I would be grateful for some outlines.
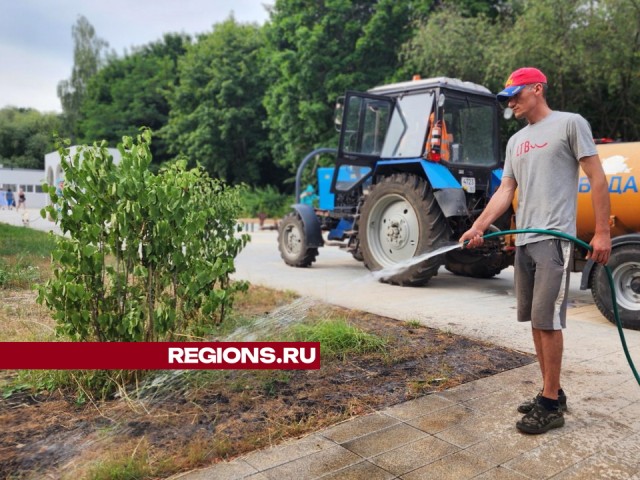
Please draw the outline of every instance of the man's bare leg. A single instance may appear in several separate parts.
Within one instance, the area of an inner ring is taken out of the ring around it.
[[[542,346],[541,333],[540,335],[541,330],[532,328],[532,333],[536,354],[543,381],[544,382],[545,373],[544,362],[544,358],[542,352]]]
[[[543,378],[543,396],[550,399],[557,400],[560,387],[560,379],[563,349],[563,334],[562,330],[545,330],[533,329],[534,343]]]

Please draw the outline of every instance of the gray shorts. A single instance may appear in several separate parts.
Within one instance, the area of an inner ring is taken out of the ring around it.
[[[569,278],[572,249],[571,241],[556,239],[547,239],[517,247],[515,259],[515,289],[517,300],[518,321],[523,322],[532,321],[532,328],[544,330],[559,330],[566,327],[566,314],[568,299]]]

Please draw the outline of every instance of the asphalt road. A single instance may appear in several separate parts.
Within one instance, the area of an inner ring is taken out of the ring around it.
[[[310,268],[294,268],[286,265],[280,257],[277,246],[277,233],[273,231],[251,232],[252,240],[237,258],[235,278],[248,280],[253,283],[283,290],[289,290],[347,308],[366,311],[400,320],[417,320],[425,325],[516,349],[533,353],[529,324],[519,324],[515,319],[516,302],[513,293],[513,273],[510,267],[492,279],[472,279],[454,275],[443,269],[424,287],[399,287],[377,282],[364,266],[349,254],[336,247],[322,247],[316,263]],[[600,314],[593,302],[590,291],[579,291],[580,273],[574,273],[571,278],[568,327],[565,331],[565,357],[583,360],[599,352],[604,353],[621,349],[617,329]],[[632,345],[640,345],[640,331],[626,331],[627,341]]]

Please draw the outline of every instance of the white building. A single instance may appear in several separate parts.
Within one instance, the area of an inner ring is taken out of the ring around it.
[[[42,190],[42,185],[45,181],[44,170],[13,168],[0,168],[0,208],[7,208],[6,199],[6,194],[9,189],[13,193],[16,206],[18,202],[18,192],[21,188],[25,192],[27,208],[42,208],[46,205],[47,195]]]
[[[42,192],[42,184],[56,185],[62,180],[64,180],[64,173],[62,169],[62,160],[58,152],[56,151],[45,154],[45,166],[44,170],[12,168],[4,168],[0,167],[0,208],[6,208],[6,192],[10,189],[14,194],[16,205],[18,201],[17,196],[17,192],[21,189],[25,192],[26,198],[26,207],[39,209],[44,207],[50,203],[49,195]],[[113,157],[115,163],[119,163],[121,159],[120,152],[114,148],[109,148],[108,151]],[[69,148],[70,157],[76,154],[78,146],[73,146]]]

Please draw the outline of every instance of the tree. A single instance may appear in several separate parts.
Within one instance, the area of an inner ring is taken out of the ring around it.
[[[267,67],[268,87],[264,102],[268,115],[269,137],[274,158],[281,165],[293,171],[304,156],[315,147],[336,145],[337,139],[332,120],[335,100],[348,89],[365,90],[387,80],[397,78],[400,64],[398,57],[399,48],[412,34],[412,17],[429,10],[430,3],[407,0],[343,0],[321,1],[277,0],[271,13],[271,22],[266,25],[267,43],[264,54],[269,60]]]
[[[78,135],[82,143],[91,143],[104,139],[112,146],[118,145],[123,136],[135,136],[141,127],[147,127],[156,133],[167,124],[169,113],[169,103],[167,97],[177,83],[178,76],[177,67],[179,58],[185,54],[187,45],[191,42],[188,36],[176,34],[166,34],[162,40],[133,50],[133,53],[122,58],[111,58],[106,65],[89,80],[84,98],[80,110],[80,118],[78,124]],[[158,136],[151,146],[154,162],[157,165],[169,160],[168,147],[164,139]]]
[[[41,113],[36,110],[10,107],[0,110],[0,163],[6,167],[44,169],[44,155],[54,149],[53,134],[59,131],[61,124],[59,116],[53,113]]]
[[[266,115],[262,102],[267,82],[261,75],[261,61],[260,50],[264,42],[262,27],[250,24],[238,24],[232,17],[225,21],[215,25],[211,33],[199,37],[179,63],[179,83],[170,99],[171,110],[168,123],[162,134],[172,153],[186,156],[192,164],[199,163],[213,176],[234,183],[243,182],[262,185],[277,182],[279,172],[274,168],[267,144],[267,135],[263,125]]]
[[[445,6],[430,16],[426,22],[420,24],[414,36],[404,46],[402,51],[403,71],[421,74],[424,78],[443,76],[457,78],[496,88],[503,84],[503,71],[499,69],[499,81],[495,73],[500,57],[499,52],[504,38],[503,29],[496,28],[495,22],[483,15],[475,16],[466,16],[460,8],[455,6]]]
[[[483,84],[495,92],[503,88],[506,78],[511,71],[523,66],[535,66],[544,71],[549,79],[548,102],[553,109],[580,112],[591,124],[594,137],[608,137],[626,140],[636,140],[640,135],[640,86],[635,80],[640,62],[640,7],[635,0],[571,0],[564,2],[549,0],[513,0],[498,5],[499,16],[492,18],[483,16],[470,17],[458,7],[445,6],[420,24],[415,35],[403,48],[404,71],[414,70],[430,76],[442,75],[455,77]],[[508,134],[520,127],[514,121],[507,124]]]
[[[96,36],[94,28],[84,16],[80,16],[72,29],[72,34],[74,41],[74,64],[70,79],[59,82],[57,92],[60,99],[63,111],[63,118],[65,131],[74,142],[77,136],[77,127],[80,109],[90,78],[96,74],[107,58],[108,43]]]
[[[632,140],[640,137],[640,87],[636,80],[640,59],[640,35],[637,30],[640,23],[640,7],[635,0],[608,0],[596,2],[589,0],[573,0],[565,2],[556,2],[552,0],[530,0],[524,12],[515,21],[511,45],[503,57],[509,67],[531,64],[540,67],[549,77],[549,101],[552,108],[579,112],[589,120],[595,137],[610,137]]]
[[[586,88],[582,89],[581,108],[588,109],[588,115],[597,136],[628,140],[640,140],[640,85],[637,80],[640,67],[640,4],[632,0],[606,0],[589,4],[589,8],[585,8],[590,28],[582,31],[585,55],[581,67]]]

